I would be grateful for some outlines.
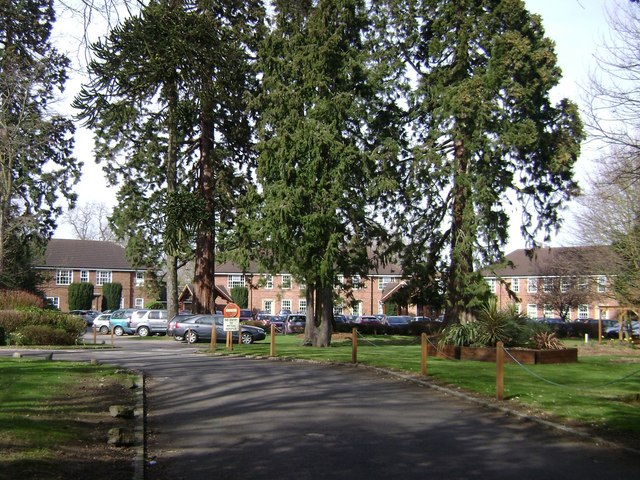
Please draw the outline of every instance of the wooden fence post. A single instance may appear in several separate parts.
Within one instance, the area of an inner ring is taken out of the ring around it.
[[[504,374],[504,347],[503,342],[497,342],[496,349],[496,397],[499,401],[503,400]]]
[[[352,363],[357,363],[357,328],[353,328],[352,331]]]
[[[275,325],[271,323],[270,328],[270,356],[273,357],[275,356]]]
[[[423,332],[421,336],[421,372],[423,376],[427,376],[427,334]]]

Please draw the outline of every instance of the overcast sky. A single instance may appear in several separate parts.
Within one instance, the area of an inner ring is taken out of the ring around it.
[[[597,48],[602,44],[609,30],[604,10],[626,0],[525,0],[528,9],[532,12],[541,15],[547,36],[555,41],[558,62],[563,72],[563,80],[553,95],[554,101],[565,96],[579,104],[583,103],[584,94],[583,89],[587,87],[589,71],[594,68],[593,58]],[[108,190],[100,168],[94,163],[92,151],[92,133],[84,129],[79,129],[76,138],[76,157],[85,162],[82,181],[76,188],[80,205],[97,200],[113,207],[115,201],[114,189]],[[576,169],[578,181],[584,179],[582,172],[586,172],[596,154],[595,148],[589,145],[584,145],[582,154]],[[72,39],[70,32],[79,32],[79,29],[70,27],[71,20],[63,17],[56,27],[57,38],[63,41]],[[517,219],[514,218],[510,242],[506,252],[524,247],[524,243],[519,237]],[[570,243],[571,227],[570,221],[553,242],[553,246]],[[67,86],[67,97],[72,98],[79,89],[79,78],[75,77]],[[61,225],[56,232],[56,238],[72,238],[71,230],[66,225]],[[66,52],[77,61],[77,50]]]

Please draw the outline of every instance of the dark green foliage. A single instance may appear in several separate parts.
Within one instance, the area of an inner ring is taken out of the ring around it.
[[[73,283],[69,285],[68,292],[68,298],[69,310],[90,310],[92,306],[94,291],[94,286],[90,283],[85,282],[83,283]]]
[[[386,315],[398,315],[398,306],[395,302],[391,301],[389,301],[385,303],[385,311]]]
[[[54,48],[51,42],[51,31],[56,17],[51,0],[2,1],[0,20],[0,90],[2,97],[0,112],[0,284],[8,286],[34,289],[33,278],[29,278],[26,269],[34,255],[33,242],[50,237],[54,230],[57,217],[61,214],[61,199],[68,200],[71,205],[75,202],[76,195],[71,188],[79,180],[81,163],[72,157],[74,125],[70,119],[54,114],[53,103],[63,89],[69,60]]]
[[[235,303],[241,308],[248,308],[249,290],[245,287],[240,286],[232,288],[230,293],[234,303]]]
[[[5,328],[2,326],[0,326],[0,346],[2,346],[6,344],[6,335]]]
[[[156,310],[159,309],[161,310],[167,308],[165,307],[167,306],[160,302],[155,301],[147,304],[146,307],[148,309],[152,309]]]
[[[548,94],[561,78],[552,42],[545,37],[540,18],[529,14],[521,0],[403,0],[374,3],[375,20],[394,34],[384,38],[384,48],[407,63],[398,66],[398,77],[406,79],[408,130],[412,132],[405,154],[406,160],[398,164],[398,173],[403,179],[404,188],[398,195],[397,223],[408,247],[405,251],[403,266],[405,272],[422,276],[415,286],[418,290],[438,285],[438,272],[445,272],[447,321],[458,321],[462,314],[479,309],[477,266],[492,263],[501,257],[508,238],[509,210],[504,206],[514,197],[522,207],[522,234],[531,246],[540,232],[547,237],[561,221],[559,214],[562,205],[578,192],[572,168],[579,154],[583,131],[576,106],[565,98],[553,105]]]
[[[102,285],[103,301],[103,306],[102,310],[115,310],[120,308],[122,295],[122,285],[119,283],[106,283]]]
[[[59,312],[42,309],[32,308],[27,310],[13,311],[0,311],[0,328],[4,329],[7,342],[20,345],[34,345],[38,344],[45,345],[51,344],[62,345],[74,344],[76,340],[86,329],[86,322],[80,317]]]

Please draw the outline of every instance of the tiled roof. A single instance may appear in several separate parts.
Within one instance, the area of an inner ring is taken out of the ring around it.
[[[52,239],[48,243],[44,260],[35,265],[36,268],[64,268],[98,270],[111,270],[130,271],[135,270],[126,259],[125,250],[122,246],[112,242],[86,240]]]
[[[611,266],[613,253],[610,246],[599,246],[560,247],[548,248],[542,248],[535,251],[532,257],[528,256],[526,249],[518,249],[506,255],[506,263],[489,267],[482,272],[484,277],[506,277],[537,276],[554,265],[567,264],[581,265],[584,274],[603,274],[608,272]]]

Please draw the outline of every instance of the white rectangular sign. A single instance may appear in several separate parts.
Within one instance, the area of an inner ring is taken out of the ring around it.
[[[238,318],[224,318],[223,325],[223,330],[226,332],[230,332],[239,331],[240,329],[240,319]]]

